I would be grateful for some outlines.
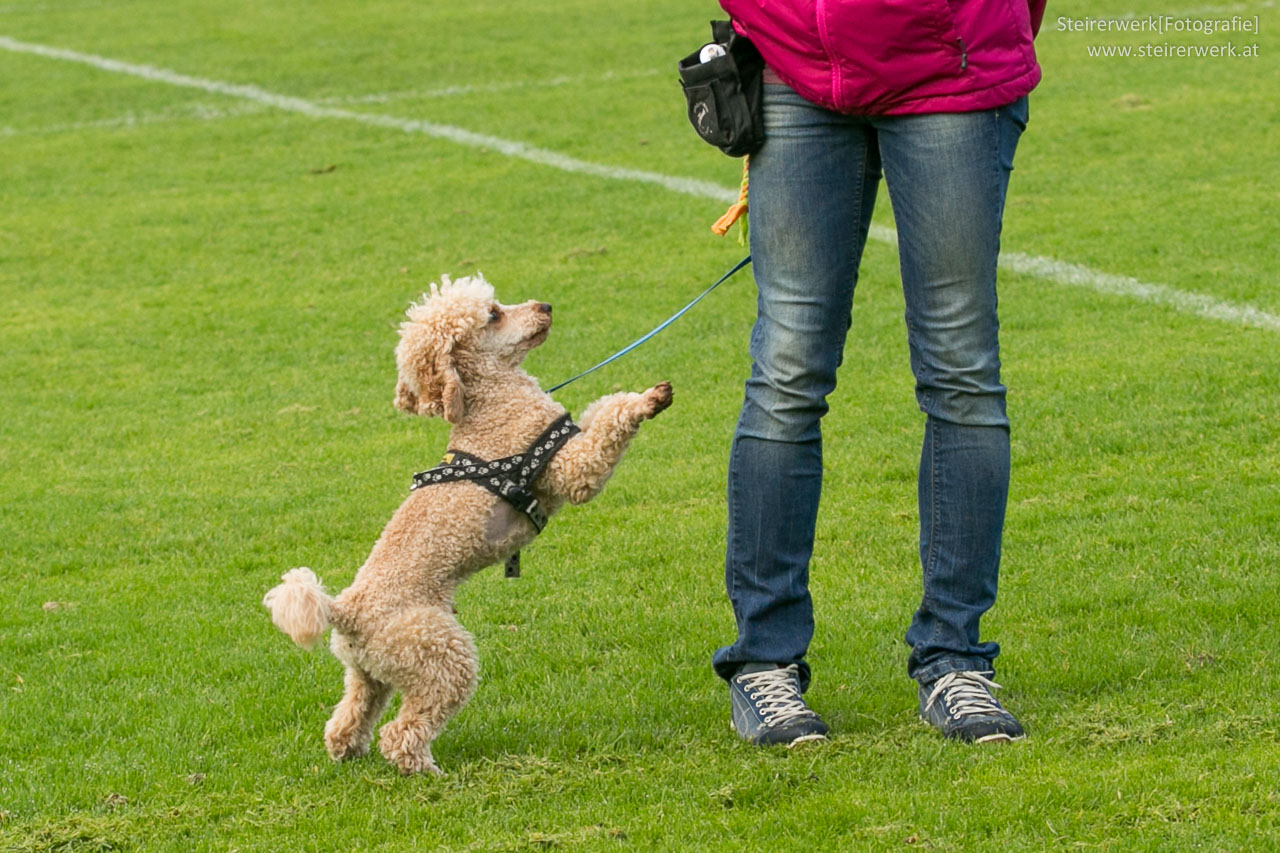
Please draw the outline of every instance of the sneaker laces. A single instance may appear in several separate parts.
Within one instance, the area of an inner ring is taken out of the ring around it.
[[[779,725],[801,717],[816,716],[800,696],[795,678],[797,671],[794,664],[788,667],[741,675],[736,678],[750,699],[760,711],[766,725]]]
[[[1004,712],[991,693],[992,689],[1002,689],[1000,685],[975,671],[958,671],[946,674],[937,680],[925,703],[924,712],[928,711],[939,697],[943,695],[949,715],[957,718]]]

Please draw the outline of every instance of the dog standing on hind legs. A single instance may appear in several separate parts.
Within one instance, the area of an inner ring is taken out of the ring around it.
[[[375,727],[396,690],[403,694],[400,712],[380,730],[379,748],[403,773],[438,772],[430,747],[448,720],[468,702],[477,682],[478,658],[473,638],[456,620],[453,595],[458,584],[482,568],[502,561],[532,541],[547,518],[567,503],[580,504],[599,494],[642,422],[670,406],[672,387],[664,382],[642,393],[616,393],[596,401],[563,434],[548,430],[567,414],[520,366],[525,355],[548,337],[552,306],[533,301],[511,307],[495,302],[493,288],[479,276],[450,281],[447,277],[408,310],[396,351],[398,374],[394,405],[409,413],[443,417],[452,424],[446,461],[456,457],[485,466],[543,457],[548,445],[532,446],[548,435],[570,435],[537,471],[522,501],[502,495],[474,478],[432,482],[411,492],[387,525],[349,588],[331,598],[309,568],[294,568],[263,598],[274,622],[298,644],[309,648],[331,627],[331,650],[345,666],[345,692],[323,732],[326,748],[336,761],[367,753]]]

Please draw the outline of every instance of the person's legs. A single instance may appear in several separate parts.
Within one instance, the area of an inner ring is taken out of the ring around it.
[[[758,319],[751,338],[752,370],[731,451],[728,490],[729,524],[726,559],[726,585],[737,623],[737,641],[715,652],[715,670],[728,681],[747,663],[796,664],[800,689],[807,687],[809,672],[804,659],[813,630],[812,604],[808,590],[808,573],[822,478],[821,418],[827,410],[826,396],[833,390],[846,336],[858,267],[868,228],[880,172],[874,132],[862,120],[831,113],[806,101],[784,86],[765,87],[766,144],[750,161],[752,258],[758,289]]]
[[[919,405],[927,416],[919,476],[920,542],[924,592],[905,639],[912,649],[907,672],[923,685],[952,672],[992,672],[999,646],[979,639],[979,620],[995,601],[1009,474],[1009,426],[1000,376],[996,287],[996,265],[1005,195],[1016,143],[1027,118],[1025,98],[1004,108],[983,112],[900,117],[876,120],[884,169],[897,223],[911,360]]]

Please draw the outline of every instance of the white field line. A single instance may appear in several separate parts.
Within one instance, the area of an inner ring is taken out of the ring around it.
[[[440,87],[431,89],[375,93],[362,95],[325,97],[315,99],[316,103],[325,105],[384,104],[395,101],[444,98],[475,94],[491,94],[533,88],[554,88],[566,85],[573,81],[568,77],[556,77],[541,81],[507,81],[484,84],[466,84]]]
[[[1275,0],[1263,0],[1263,2],[1244,2],[1219,5],[1210,5],[1174,11],[1153,13],[1126,12],[1111,16],[1116,18],[1125,19],[1144,17],[1148,14],[1156,14],[1179,17],[1228,13],[1239,13],[1262,9],[1270,9],[1276,6]],[[104,0],[83,0],[74,4],[62,2],[55,6],[45,3],[0,3],[0,14],[33,14],[41,12],[64,12],[78,8],[100,7],[105,5]]]
[[[77,9],[92,8],[97,8],[105,5],[104,0],[83,0],[77,3],[61,2],[55,5],[44,3],[10,3],[0,4],[0,14],[32,14],[48,12],[59,12],[63,13]]]
[[[1105,294],[1122,296],[1169,307],[1181,312],[1238,325],[1280,332],[1280,315],[1272,314],[1246,304],[1240,304],[1217,299],[1197,292],[1180,290],[1167,285],[1146,282],[1130,277],[1102,272],[1077,264],[1017,252],[1001,251],[999,267],[1012,272],[1059,283],[1084,287]]]
[[[1190,291],[1185,291],[1161,284],[1144,282],[1132,277],[1102,272],[1082,265],[1013,251],[1001,250],[998,267],[1009,272],[1062,284],[1086,288],[1104,294],[1131,298],[1172,308],[1178,311],[1229,323],[1280,332],[1280,316],[1266,312],[1249,305],[1233,303]],[[870,238],[897,246],[897,233],[893,228],[872,224]]]
[[[125,128],[184,121],[202,122],[248,115],[260,114],[270,109],[260,104],[245,103],[228,108],[215,107],[205,104],[195,104],[185,108],[154,112],[129,112],[113,117],[90,121],[52,124],[30,127],[17,127],[0,125],[0,137],[49,135],[87,130]]]
[[[706,181],[588,162],[514,141],[428,121],[357,112],[271,92],[252,86],[199,78],[148,65],[140,65],[54,47],[23,42],[0,35],[0,49],[71,62],[180,87],[198,89],[317,119],[338,119],[437,138],[577,174],[657,185],[673,192],[729,203],[737,198],[736,190]],[[1062,284],[1087,288],[1105,294],[1123,296],[1228,323],[1280,332],[1280,315],[1196,293],[1104,272],[1057,260],[1008,251],[1002,252],[1001,266],[1009,271]],[[897,232],[885,226],[873,226],[870,235],[874,240],[897,246]]]
[[[654,77],[664,73],[658,69],[648,69],[630,72],[606,71],[590,78],[582,77],[559,76],[540,80],[521,80],[503,81],[485,84],[465,84],[439,87],[430,89],[398,91],[351,96],[337,96],[314,99],[316,103],[327,105],[382,104],[403,100],[425,100],[479,94],[491,94],[526,89],[546,89],[592,82],[639,79]]]
[[[326,106],[305,99],[273,93],[252,85],[235,84],[190,76],[158,67],[128,63],[100,56],[20,41],[0,35],[0,49],[82,64],[104,70],[180,87],[196,89],[250,101],[284,111],[319,119],[339,119],[451,141],[468,147],[484,149],[569,172],[613,179],[655,184],[676,192],[731,202],[737,198],[735,191],[710,182],[588,162],[525,144],[434,122],[361,112]]]

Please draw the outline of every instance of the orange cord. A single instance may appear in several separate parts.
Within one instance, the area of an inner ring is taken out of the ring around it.
[[[719,236],[724,236],[735,222],[741,222],[742,232],[739,239],[740,244],[745,244],[747,224],[746,215],[748,211],[749,156],[744,159],[743,172],[738,200],[711,226],[712,231]]]

